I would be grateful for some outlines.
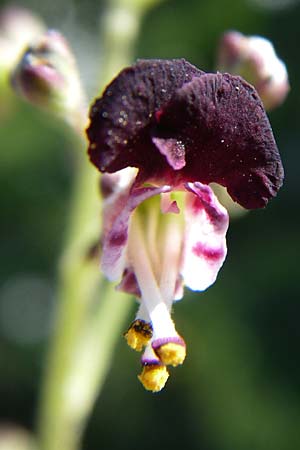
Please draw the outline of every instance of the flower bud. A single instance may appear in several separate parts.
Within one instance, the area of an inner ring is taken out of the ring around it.
[[[40,35],[45,32],[45,27],[42,21],[35,15],[28,10],[17,7],[6,7],[0,14],[0,77],[4,79],[7,75],[14,67],[27,46],[31,42]]]
[[[75,116],[82,110],[83,104],[83,95],[80,81],[75,59],[64,37],[58,32],[53,30],[49,30],[41,36],[26,50],[17,66],[12,74],[12,85],[19,94],[31,103],[51,111],[63,117],[70,122],[74,122]]]
[[[219,45],[218,59],[217,63],[219,71],[240,75],[252,84],[258,92],[263,102],[266,109],[272,109],[281,104],[285,99],[290,87],[289,86],[288,76],[285,64],[279,59],[271,42],[264,38],[259,36],[247,36],[235,31],[229,31],[224,34]]]
[[[1,423],[0,430],[0,450],[37,450],[37,447],[35,443],[32,435],[24,429],[20,427],[11,424]]]

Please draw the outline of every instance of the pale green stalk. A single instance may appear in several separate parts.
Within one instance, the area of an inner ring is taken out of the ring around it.
[[[39,449],[44,450],[74,450],[79,448],[80,439],[85,423],[92,408],[103,379],[108,369],[114,346],[118,338],[130,304],[127,297],[120,300],[121,294],[113,292],[113,287],[106,282],[101,275],[98,260],[88,258],[89,247],[99,238],[100,222],[100,200],[97,190],[98,175],[86,159],[83,146],[82,154],[78,155],[78,168],[71,211],[71,220],[66,248],[60,266],[60,280],[57,299],[58,304],[57,317],[51,348],[49,354],[41,400],[39,420]]]
[[[162,0],[110,0],[109,3],[110,6],[104,14],[100,25],[103,31],[103,42],[104,57],[102,63],[105,69],[102,79],[104,83],[109,82],[113,76],[117,75],[118,71],[132,61],[133,53],[135,42],[139,32],[142,18],[146,11],[155,5],[162,2]]]
[[[109,366],[116,341],[119,337],[130,303],[130,299],[114,291],[112,286],[105,281],[100,273],[97,261],[88,257],[89,251],[100,235],[100,199],[98,191],[98,174],[88,161],[85,151],[86,144],[80,137],[77,161],[69,228],[60,267],[59,276],[57,319],[46,368],[38,418],[39,450],[76,450],[80,448],[80,442],[85,425],[101,387]],[[107,82],[125,65],[130,63],[132,58],[132,50],[139,28],[143,2],[136,0],[138,7],[132,1],[120,0],[111,3],[102,23],[104,50],[102,84]],[[82,129],[85,124],[83,118]]]

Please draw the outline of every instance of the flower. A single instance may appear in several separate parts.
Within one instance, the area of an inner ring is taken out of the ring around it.
[[[258,36],[246,36],[236,31],[228,31],[223,35],[219,45],[218,64],[219,69],[229,71],[230,73],[242,75],[246,79],[255,86],[263,102],[266,109],[272,109],[280,105],[285,99],[290,89],[287,70],[283,61],[279,59],[271,42],[265,38]]]
[[[143,369],[139,377],[145,388],[155,392],[161,390],[168,378],[166,366],[183,364],[186,354],[185,342],[177,332],[170,314],[174,300],[182,298],[184,285],[196,291],[203,291],[214,282],[226,256],[226,233],[228,226],[228,213],[218,200],[209,184],[214,182],[226,187],[232,198],[242,206],[249,209],[264,207],[270,198],[275,196],[283,181],[283,168],[269,122],[261,102],[254,88],[239,77],[220,73],[205,73],[182,59],[178,60],[142,60],[121,72],[106,89],[102,97],[97,99],[91,109],[88,131],[90,159],[103,174],[102,191],[105,198],[103,211],[104,223],[101,268],[110,280],[122,280],[117,288],[136,295],[140,304],[135,320],[125,335],[129,345],[137,351],[144,349],[141,361]]]

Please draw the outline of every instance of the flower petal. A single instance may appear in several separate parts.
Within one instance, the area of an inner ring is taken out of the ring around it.
[[[280,157],[265,110],[255,89],[240,77],[221,73],[205,73],[183,60],[150,60],[138,62],[131,67],[124,69],[92,107],[90,116],[91,122],[87,132],[90,143],[89,154],[92,162],[103,172],[111,173],[129,166],[139,168],[139,181],[163,185],[179,186],[186,182],[199,181],[206,184],[214,182],[226,187],[233,200],[248,209],[264,207],[270,198],[275,196],[282,184],[284,174]]]
[[[153,136],[152,141],[156,146],[161,154],[165,156],[167,160],[169,165],[175,170],[179,170],[183,168],[186,164],[185,157],[185,148],[182,142],[171,138],[167,139],[154,137]]]
[[[100,189],[103,200],[103,212],[102,214],[103,218],[102,241],[104,241],[106,236],[110,231],[114,222],[123,209],[135,180],[136,176],[137,170],[132,168],[127,168],[112,174],[102,174],[100,181]]]
[[[151,129],[155,126],[159,112],[162,106],[168,103],[175,91],[196,76],[200,76],[205,73],[183,59],[175,59],[173,60],[140,60],[134,65],[125,69],[109,84],[102,97],[97,99],[91,109],[90,117],[91,121],[87,134],[90,141],[89,154],[92,162],[97,166],[100,171],[113,172],[129,166],[141,168],[149,167],[153,171],[160,166],[168,166],[165,158],[151,141]]]
[[[177,200],[172,200],[170,193],[166,193],[161,195],[161,200],[160,204],[161,208],[161,212],[164,214],[168,213],[179,214],[180,212],[180,210],[176,201]]]
[[[123,273],[121,282],[117,285],[116,289],[123,292],[127,293],[136,297],[141,297],[141,294],[135,274],[132,268],[128,266],[128,267],[125,268]]]
[[[121,191],[117,199],[111,205],[115,219],[111,223],[110,230],[104,235],[103,242],[103,250],[101,262],[101,266],[104,273],[110,281],[118,280],[122,275],[128,264],[126,251],[127,249],[128,237],[128,233],[131,215],[137,206],[144,201],[153,196],[170,191],[170,186],[136,188],[135,183],[127,194]],[[116,214],[114,209],[116,204],[118,204],[117,216]],[[108,215],[111,211],[107,211]]]
[[[187,193],[185,212],[186,230],[185,245],[181,273],[184,279],[186,286],[193,290],[202,291],[209,287],[214,282],[221,267],[225,259],[227,250],[226,245],[226,234],[229,220],[227,211],[218,201],[212,190],[209,186],[197,182],[195,183],[186,183],[186,189],[191,192]]]
[[[170,101],[159,115],[158,133],[165,133],[169,129],[169,137],[182,142],[185,148],[185,158],[186,164],[179,173],[173,174],[178,178],[180,174],[184,181],[199,181],[206,184],[216,182],[226,187],[232,198],[245,208],[251,209],[265,206],[269,199],[275,196],[283,181],[283,170],[280,157],[268,119],[258,95],[254,88],[238,76],[219,73],[215,74],[206,74],[194,79],[177,90]]]

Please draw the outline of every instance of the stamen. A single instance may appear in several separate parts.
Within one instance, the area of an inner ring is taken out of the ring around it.
[[[150,323],[140,319],[136,319],[131,325],[127,331],[124,335],[128,345],[133,349],[137,351],[141,351],[148,343],[151,340],[153,333],[152,327]]]
[[[184,362],[186,355],[186,346],[184,340],[180,337],[176,338],[178,339],[173,338],[161,339],[153,340],[152,345],[153,349],[163,364],[168,365],[176,366],[180,365]]]
[[[170,310],[174,299],[177,281],[178,280],[180,259],[182,250],[182,246],[183,224],[179,221],[177,217],[170,216],[165,219],[169,221],[166,227],[165,226],[163,241],[163,259],[159,285],[162,296],[169,310]]]
[[[147,345],[144,353],[142,358],[142,362],[143,368],[141,373],[138,377],[145,389],[154,392],[158,392],[164,387],[169,376],[166,366],[160,361],[150,345]]]
[[[145,365],[142,370],[141,374],[138,377],[145,389],[154,392],[158,392],[162,390],[168,380],[169,374],[165,365],[161,364],[154,364],[152,365]]]
[[[160,253],[158,250],[157,240],[157,236],[159,220],[159,209],[158,204],[156,208],[152,207],[147,209],[147,224],[145,236],[146,234],[147,247],[154,272],[155,277],[158,277],[161,270],[161,266]],[[151,198],[152,202],[157,199]]]
[[[128,250],[129,250],[129,255],[139,286],[142,296],[142,300],[147,310],[152,323],[154,339],[165,337],[177,337],[178,335],[173,322],[171,318],[167,307],[163,299],[153,272],[151,262],[146,249],[137,212],[136,212],[132,220],[131,229],[129,234],[130,238]]]

